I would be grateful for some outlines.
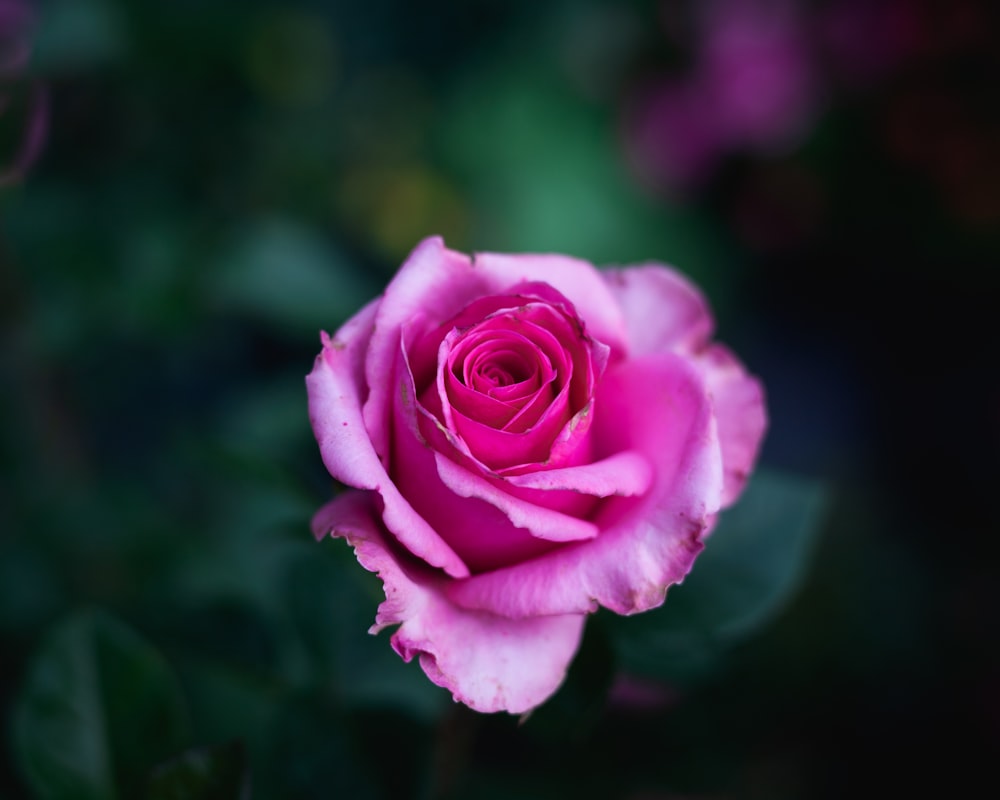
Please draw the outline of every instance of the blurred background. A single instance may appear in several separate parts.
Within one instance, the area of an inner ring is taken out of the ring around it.
[[[0,0],[0,698],[0,797],[509,798],[795,798],[990,785],[1000,748],[998,456],[1000,415],[996,322],[1000,236],[1000,26],[990,0],[784,0],[488,2]],[[333,490],[307,424],[304,384],[320,340],[381,289],[419,239],[438,232],[456,250],[561,251],[601,264],[655,260],[676,264],[706,291],[724,340],[766,384],[772,421],[757,479],[721,527],[687,584],[672,590],[665,608],[631,621],[596,614],[563,691],[526,721],[469,713],[391,652],[387,636],[366,636],[381,590],[341,542],[313,542],[307,520]],[[708,553],[726,539],[746,546],[740,574]]]

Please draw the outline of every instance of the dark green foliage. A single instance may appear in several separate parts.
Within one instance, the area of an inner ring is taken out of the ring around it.
[[[249,800],[251,783],[245,749],[238,741],[222,745],[189,751],[159,766],[153,773],[150,779],[146,800]]]
[[[14,742],[25,777],[39,798],[77,797],[92,800],[112,800],[137,796],[153,766],[182,747],[189,735],[184,703],[178,686],[166,663],[151,647],[118,622],[98,612],[81,612],[51,630],[32,661],[13,716]]]
[[[666,602],[660,609],[619,622],[612,627],[623,666],[632,671],[687,682],[707,673],[724,648],[746,637],[771,619],[792,598],[808,570],[817,535],[821,532],[828,493],[816,482],[765,472],[755,476],[738,504],[723,513],[719,525],[709,538],[690,575],[681,584],[668,590]]]

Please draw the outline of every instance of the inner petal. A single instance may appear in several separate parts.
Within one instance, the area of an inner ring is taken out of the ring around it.
[[[515,385],[523,386],[527,384],[533,389],[539,385],[539,364],[536,352],[525,353],[523,348],[517,348],[511,344],[505,343],[498,348],[493,342],[484,342],[472,351],[463,366],[464,383],[471,388],[486,394],[492,394],[494,390]]]
[[[510,330],[510,320],[493,319],[468,332],[451,334],[445,339],[456,339],[446,355],[445,387],[449,402],[457,409],[494,427],[504,427],[516,416],[523,416],[526,411],[533,421],[557,392],[552,386],[556,383],[561,384],[565,381],[546,350],[554,352],[558,360],[566,361],[555,341],[545,341],[550,335],[532,325],[518,326],[545,342],[542,348],[532,338],[517,330]],[[501,404],[487,410],[484,401],[488,404]]]
[[[487,298],[470,304],[462,313],[425,336],[414,354],[425,357],[419,363],[429,366],[431,344],[438,341],[436,379],[419,389],[419,403],[437,421],[435,430],[425,431],[425,435],[443,434],[451,446],[484,470],[524,470],[531,466],[550,468],[566,465],[578,451],[589,427],[589,407],[596,377],[603,371],[609,348],[588,338],[581,322],[564,308],[530,298]]]

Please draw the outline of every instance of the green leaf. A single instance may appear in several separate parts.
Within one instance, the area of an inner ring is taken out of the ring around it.
[[[169,668],[157,652],[123,624],[99,611],[79,612],[50,631],[37,652],[15,706],[13,724],[16,753],[25,778],[40,799],[73,797],[79,800],[112,800],[137,796],[153,766],[185,745],[187,719],[179,689]]]
[[[209,295],[218,306],[251,314],[293,332],[304,332],[316,337],[319,329],[332,330],[377,293],[377,289],[356,266],[341,256],[327,240],[316,231],[304,225],[282,218],[262,219],[239,233],[224,252],[209,282]]]
[[[150,782],[147,800],[250,800],[250,779],[246,753],[242,742],[234,741],[213,747],[191,750],[165,763],[156,769]]]
[[[729,260],[724,237],[707,215],[693,207],[667,206],[641,194],[626,170],[613,125],[587,103],[568,92],[558,77],[541,64],[521,62],[514,69],[507,62],[467,74],[461,83],[444,130],[448,157],[471,184],[472,211],[482,219],[477,236],[483,250],[569,253],[599,265],[635,263],[651,260],[670,262],[692,277],[711,297],[718,313],[726,286],[718,267]]]
[[[106,0],[56,0],[45,6],[36,39],[34,66],[44,72],[79,69],[108,62],[120,56],[127,46],[127,30],[117,5]]]
[[[809,565],[809,556],[824,517],[828,494],[821,484],[800,478],[763,472],[756,475],[735,507],[723,512],[720,521],[684,583],[669,590],[664,607],[623,621],[614,626],[615,644],[623,665],[638,672],[681,678],[701,672],[726,645],[743,638],[772,619],[796,592]]]
[[[268,749],[262,761],[260,792],[263,797],[295,798],[299,800],[325,800],[332,797],[350,798],[354,800],[373,800],[384,795],[379,791],[380,769],[396,769],[406,762],[395,756],[390,744],[395,740],[390,730],[382,740],[386,750],[379,755],[389,754],[391,761],[380,759],[374,764],[370,763],[361,747],[361,742],[338,706],[322,693],[305,691],[288,695],[267,727]]]

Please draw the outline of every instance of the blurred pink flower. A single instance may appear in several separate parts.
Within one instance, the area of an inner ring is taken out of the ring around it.
[[[812,62],[807,27],[794,3],[769,0],[716,0],[698,8],[703,12],[698,81],[709,97],[715,123],[723,139],[734,147],[766,149],[785,146],[801,136],[815,117],[822,84]]]
[[[644,180],[662,188],[687,188],[707,180],[723,156],[737,151],[768,152],[786,150],[795,145],[808,131],[820,108],[823,84],[813,63],[807,26],[795,3],[758,0],[718,0],[697,6],[693,35],[693,67],[686,76],[664,78],[642,92],[629,110],[626,126],[631,160]]]
[[[26,66],[30,57],[31,47],[25,32],[30,29],[33,20],[31,9],[21,0],[0,0],[0,79],[18,75]]]
[[[654,188],[665,186],[693,186],[704,182],[712,173],[718,161],[724,154],[726,146],[715,120],[708,96],[693,82],[665,81],[645,90],[633,102],[628,125],[629,151],[636,173]]]
[[[32,47],[32,36],[35,20],[34,8],[25,0],[0,0],[0,125],[13,126],[15,133],[9,138],[16,142],[12,153],[0,155],[0,187],[18,181],[37,158],[45,138],[48,124],[48,98],[45,89],[30,77],[28,70]]]

